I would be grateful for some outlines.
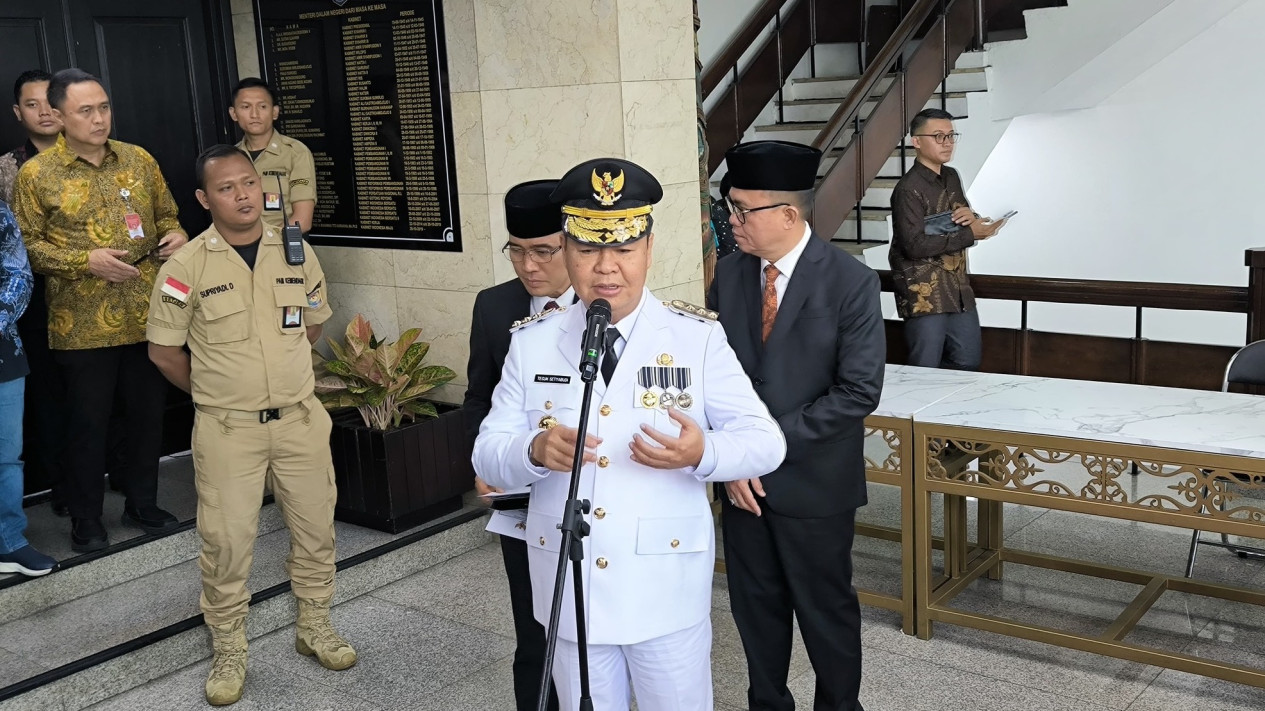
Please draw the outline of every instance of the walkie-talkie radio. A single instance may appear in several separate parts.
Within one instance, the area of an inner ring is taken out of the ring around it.
[[[297,221],[292,224],[285,223],[284,185],[282,183],[282,173],[278,171],[267,171],[277,179],[279,191],[278,196],[280,209],[282,214],[283,222],[282,238],[286,260],[289,265],[301,265],[305,263],[305,255],[302,230]]]

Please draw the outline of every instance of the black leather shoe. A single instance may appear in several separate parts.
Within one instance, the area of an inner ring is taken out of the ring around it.
[[[68,506],[64,501],[56,500],[51,500],[50,504],[53,514],[58,517],[64,518],[69,516],[69,510]]]
[[[107,548],[109,544],[107,532],[99,518],[82,519],[74,518],[72,522],[72,530],[71,535],[73,551],[83,553],[98,551]]]
[[[179,522],[175,516],[155,505],[150,504],[137,507],[126,505],[122,516],[122,524],[140,527],[146,534],[160,534],[168,532],[178,527]]]

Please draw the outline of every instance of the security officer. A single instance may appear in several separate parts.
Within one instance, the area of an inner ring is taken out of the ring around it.
[[[229,109],[230,116],[241,128],[244,137],[236,146],[249,154],[263,180],[264,206],[264,221],[278,231],[283,225],[298,222],[304,234],[311,232],[317,193],[313,153],[302,143],[273,129],[280,112],[275,90],[260,78],[248,77],[241,80],[234,90],[232,104]]]
[[[205,690],[209,704],[228,705],[240,699],[245,679],[247,646],[244,624],[250,595],[246,587],[266,476],[291,532],[291,553],[287,565],[299,609],[296,650],[337,671],[354,665],[357,653],[330,625],[329,608],[334,589],[335,558],[333,516],[336,493],[329,443],[331,419],[315,396],[310,349],[331,313],[323,273],[314,253],[305,243],[303,264],[288,264],[280,235],[261,221],[262,182],[247,156],[234,146],[216,145],[204,152],[197,160],[198,200],[210,211],[213,225],[174,255],[159,273],[152,296],[147,329],[151,358],[170,382],[191,394],[196,407],[192,444],[198,497],[197,523],[203,544],[200,560],[203,588],[200,604],[213,639],[214,659]]]
[[[710,608],[714,562],[714,529],[705,482],[758,476],[775,468],[785,456],[785,440],[745,376],[713,313],[681,302],[659,302],[645,287],[653,243],[651,208],[663,196],[659,182],[642,168],[627,161],[607,157],[577,165],[564,176],[552,197],[563,205],[564,260],[580,304],[549,311],[516,326],[502,376],[473,451],[475,470],[490,485],[513,489],[532,484],[526,529],[536,619],[548,622],[562,533],[558,530],[567,496],[583,387],[578,367],[588,305],[598,298],[608,300],[612,312],[584,446],[578,496],[591,501],[590,536],[584,540],[583,583],[593,707],[597,711],[627,710],[633,694],[641,711],[700,711],[712,709]],[[580,697],[573,587],[564,592],[558,653],[552,673],[562,709],[575,711]]]

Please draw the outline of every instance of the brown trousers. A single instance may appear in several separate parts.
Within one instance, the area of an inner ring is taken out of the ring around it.
[[[219,625],[246,617],[250,595],[246,583],[251,567],[265,482],[269,482],[290,533],[291,546],[286,565],[296,598],[321,599],[334,593],[335,537],[333,517],[336,492],[329,442],[332,420],[314,396],[297,405],[283,409],[281,418],[261,425],[258,413],[199,407],[195,416],[192,445],[198,503],[197,527],[203,542],[201,555],[202,589],[200,604],[207,624]]]

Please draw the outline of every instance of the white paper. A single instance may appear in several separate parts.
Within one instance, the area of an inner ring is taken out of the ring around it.
[[[508,511],[493,511],[485,530],[489,532],[522,540],[526,540],[526,522],[528,514],[527,508]]]
[[[530,492],[530,485],[528,485],[523,487],[515,489],[507,490],[503,492],[492,492],[480,497],[490,501],[505,496],[526,494]]]

